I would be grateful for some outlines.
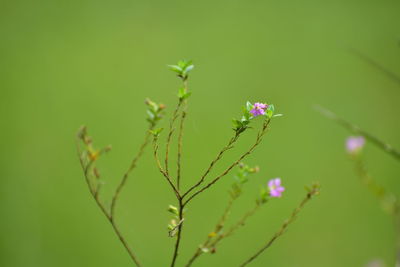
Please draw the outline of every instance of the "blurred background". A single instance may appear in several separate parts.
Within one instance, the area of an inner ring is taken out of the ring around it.
[[[148,97],[167,105],[168,112],[174,108],[180,82],[165,66],[184,58],[193,59],[195,64],[189,84],[193,94],[190,100],[184,141],[183,182],[186,187],[198,179],[211,160],[232,135],[231,118],[239,116],[245,101],[264,101],[275,104],[276,110],[285,116],[275,120],[264,142],[245,162],[262,169],[246,186],[245,195],[235,206],[230,222],[251,207],[261,185],[274,177],[281,177],[286,189],[284,197],[270,202],[231,238],[222,243],[215,255],[203,255],[194,266],[235,266],[251,255],[269,239],[305,195],[304,186],[316,180],[322,184],[322,194],[307,205],[289,231],[250,266],[364,266],[373,259],[382,259],[389,267],[394,265],[395,241],[391,218],[382,211],[378,202],[360,182],[354,171],[354,164],[345,153],[344,140],[350,133],[314,110],[313,105],[320,104],[398,148],[400,144],[399,102],[400,84],[397,80],[353,52],[357,51],[400,76],[400,2],[395,0],[277,1],[167,1],[83,0],[53,1],[1,0],[0,5],[0,114],[1,120],[0,185],[0,267],[57,266],[133,266],[128,255],[89,194],[78,160],[74,140],[78,128],[85,123],[98,148],[112,143],[113,151],[100,160],[98,165],[106,183],[102,197],[108,204],[112,193],[142,141],[146,128],[144,99]],[[167,236],[168,204],[175,204],[174,197],[165,181],[156,169],[151,153],[148,149],[122,193],[117,212],[118,223],[144,266],[166,266],[170,261],[174,240]],[[188,210],[179,266],[183,264],[213,228],[228,201],[227,191],[233,178],[228,176],[193,202]],[[371,144],[367,144],[363,155],[369,172],[384,186],[400,195],[399,162]],[[248,131],[234,151],[229,152],[209,178],[225,167],[251,144],[256,131]]]

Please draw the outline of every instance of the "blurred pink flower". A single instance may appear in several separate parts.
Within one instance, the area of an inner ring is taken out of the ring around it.
[[[346,141],[346,149],[348,153],[353,154],[357,153],[362,149],[365,144],[365,138],[362,136],[355,136],[357,137],[351,136]]]
[[[282,185],[281,187],[281,179],[279,178],[273,178],[275,179],[271,179],[268,183],[269,193],[271,197],[281,197],[283,191],[284,193],[285,189]]]

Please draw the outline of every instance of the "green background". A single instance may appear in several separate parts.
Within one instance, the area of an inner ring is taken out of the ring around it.
[[[284,197],[270,202],[248,224],[220,246],[216,254],[202,256],[195,266],[236,266],[269,239],[305,194],[304,185],[320,180],[323,192],[305,208],[286,234],[250,266],[363,266],[373,259],[381,258],[390,266],[394,265],[394,232],[391,221],[371,194],[362,186],[344,149],[344,141],[349,132],[314,111],[313,104],[321,104],[376,135],[396,147],[400,147],[399,100],[400,84],[352,53],[354,48],[400,75],[400,2],[395,0],[289,1],[174,1],[107,1],[97,0],[39,1],[1,0],[0,5],[0,146],[0,211],[0,267],[55,266],[133,266],[110,226],[89,195],[77,158],[74,137],[79,125],[86,124],[98,147],[113,144],[113,151],[98,162],[106,184],[103,196],[107,201],[142,140],[146,129],[144,98],[148,97],[166,104],[170,112],[174,108],[180,82],[165,66],[184,58],[193,59],[196,66],[190,79],[191,96],[185,134],[183,178],[186,186],[193,183],[232,134],[230,119],[238,116],[246,100],[271,102],[284,117],[274,120],[271,129],[263,143],[245,162],[251,165],[259,165],[261,170],[246,187],[246,194],[237,204],[230,218],[235,218],[251,207],[260,185],[275,177],[281,177],[286,188]],[[174,203],[174,197],[162,176],[158,173],[149,149],[123,191],[117,212],[118,222],[144,266],[169,266],[174,240],[167,237],[166,226],[170,216],[166,211],[167,206]],[[188,210],[179,266],[186,260],[213,227],[226,205],[231,177],[227,176],[214,187],[192,202]],[[400,195],[399,162],[370,144],[366,145],[364,156],[369,172],[382,184]],[[250,145],[256,131],[248,131],[234,151],[229,152],[212,175],[225,167]]]

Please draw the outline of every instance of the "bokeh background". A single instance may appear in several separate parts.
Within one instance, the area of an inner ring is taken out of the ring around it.
[[[281,177],[287,190],[283,198],[272,201],[242,229],[220,246],[216,254],[202,256],[195,266],[236,266],[269,239],[305,194],[304,185],[320,180],[323,192],[305,208],[286,234],[251,266],[363,266],[373,259],[383,259],[389,267],[394,265],[394,232],[391,221],[371,194],[362,186],[344,149],[344,140],[350,133],[313,110],[313,104],[321,104],[398,148],[400,144],[399,102],[400,83],[353,53],[353,48],[400,76],[400,2],[395,0],[277,1],[182,1],[84,0],[52,1],[2,0],[0,4],[0,115],[1,119],[0,188],[0,267],[132,266],[130,259],[89,194],[79,165],[74,142],[75,133],[83,123],[88,126],[97,146],[113,145],[113,151],[98,162],[106,184],[103,197],[106,202],[143,138],[146,128],[144,98],[149,97],[167,105],[169,111],[174,107],[180,82],[165,66],[184,58],[194,59],[196,67],[190,79],[191,97],[184,142],[184,185],[192,184],[231,135],[231,118],[238,116],[245,101],[266,101],[274,104],[283,117],[275,120],[265,141],[245,162],[262,168],[246,187],[246,194],[237,204],[230,218],[235,218],[251,207],[260,185],[274,177]],[[174,196],[156,168],[148,150],[122,194],[117,213],[119,224],[145,266],[166,266],[170,261],[174,240],[167,237],[166,226],[170,217],[165,208],[174,202]],[[225,207],[232,178],[228,177],[193,202],[187,212],[185,233],[179,265],[183,264],[212,228]],[[369,171],[382,184],[399,195],[399,162],[368,143],[363,154]],[[249,146],[256,131],[249,131],[237,147],[226,156],[213,174],[227,165]]]

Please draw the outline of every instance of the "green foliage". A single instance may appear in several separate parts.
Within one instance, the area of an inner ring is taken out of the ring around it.
[[[266,111],[266,115],[268,118],[272,118],[274,114],[275,108],[273,104],[270,104],[267,109]]]
[[[160,133],[162,132],[164,128],[156,128],[158,129],[150,130],[149,131],[155,138],[159,137]]]
[[[178,97],[180,100],[181,101],[186,99],[190,97],[192,93],[187,91],[187,88],[183,87],[184,88],[179,89],[178,93]]]
[[[256,199],[256,203],[259,205],[267,203],[270,197],[269,193],[269,189],[264,186],[260,189],[259,197]]]
[[[193,70],[194,66],[191,60],[181,60],[175,65],[168,65],[169,69],[178,74],[176,75],[181,78],[183,81],[187,80],[190,71]]]
[[[239,197],[242,193],[242,189],[244,184],[248,182],[248,176],[251,174],[257,173],[260,169],[256,166],[257,167],[251,167],[245,164],[241,163],[240,162],[239,168],[234,177],[235,182],[233,183],[229,192],[230,195],[232,199],[235,199]]]
[[[145,103],[147,106],[147,116],[148,114],[147,121],[153,126],[155,126],[160,119],[162,118],[164,109],[165,109],[165,105],[156,103],[147,98],[145,102]]]

